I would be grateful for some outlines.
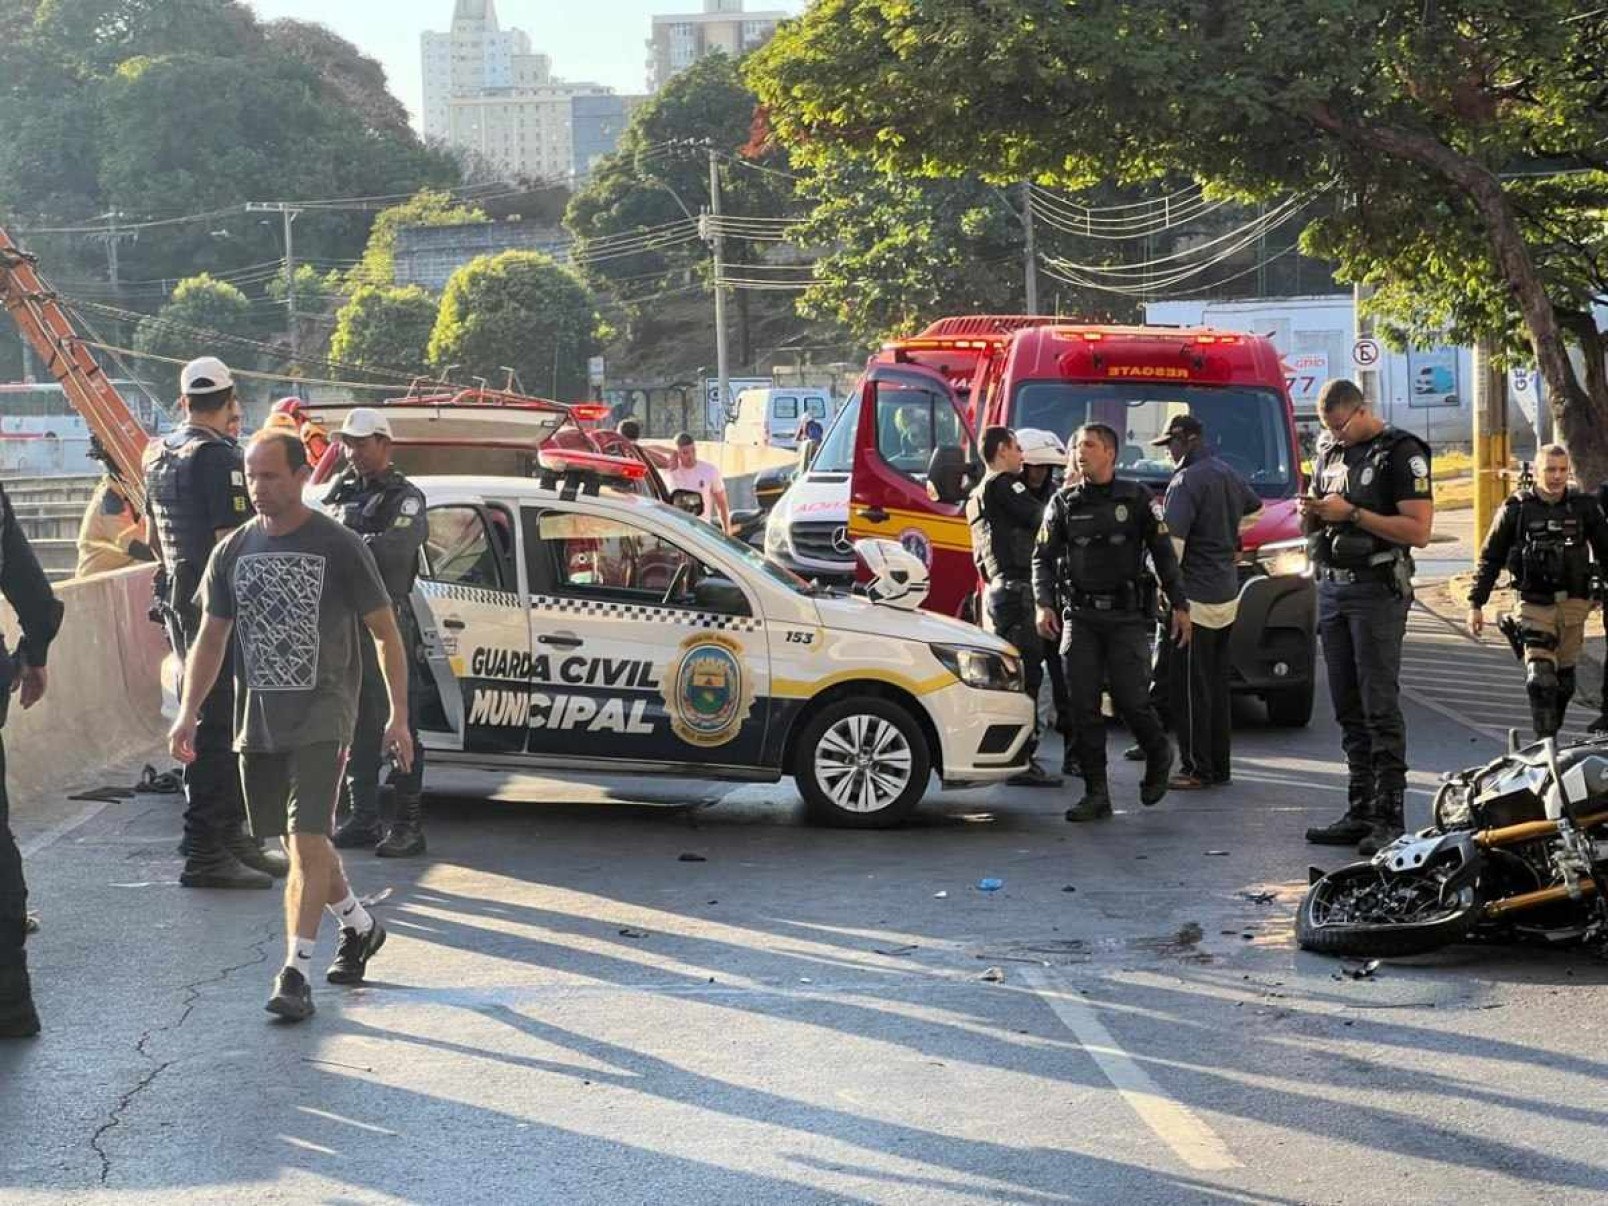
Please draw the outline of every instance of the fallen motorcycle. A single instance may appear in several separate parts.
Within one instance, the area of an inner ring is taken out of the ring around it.
[[[1513,733],[1508,753],[1482,766],[1448,776],[1435,795],[1431,827],[1396,840],[1371,858],[1325,874],[1317,872],[1297,916],[1297,942],[1305,949],[1328,954],[1379,957],[1415,955],[1470,938],[1566,943],[1608,938],[1608,737],[1560,748],[1551,738],[1520,749]]]

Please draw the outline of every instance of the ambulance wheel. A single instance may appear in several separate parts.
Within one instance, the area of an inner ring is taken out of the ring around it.
[[[794,776],[811,818],[827,825],[856,828],[882,828],[900,824],[924,795],[932,767],[926,739],[917,721],[897,704],[870,696],[830,703],[807,720],[796,745]]]

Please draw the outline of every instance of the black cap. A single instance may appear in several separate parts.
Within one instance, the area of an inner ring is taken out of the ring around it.
[[[1172,419],[1163,434],[1150,442],[1151,446],[1163,446],[1178,438],[1197,437],[1204,435],[1204,426],[1199,420],[1189,414],[1179,414]]]

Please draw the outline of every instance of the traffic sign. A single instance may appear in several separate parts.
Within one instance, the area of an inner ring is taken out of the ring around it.
[[[1352,360],[1355,367],[1362,369],[1371,369],[1377,366],[1382,354],[1381,346],[1377,340],[1365,337],[1356,339],[1353,345],[1352,352]]]

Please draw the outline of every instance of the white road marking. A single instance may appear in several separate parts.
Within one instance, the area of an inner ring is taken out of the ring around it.
[[[110,801],[93,802],[73,816],[68,818],[30,839],[19,844],[20,853],[25,858],[35,855],[92,820],[109,806]]]
[[[1053,985],[1042,970],[1028,968],[1021,975],[1078,1040],[1108,1080],[1139,1117],[1189,1168],[1199,1171],[1223,1171],[1244,1167],[1230,1151],[1222,1139],[1188,1108],[1166,1096],[1142,1068],[1117,1043],[1093,1011],[1073,994]]]

